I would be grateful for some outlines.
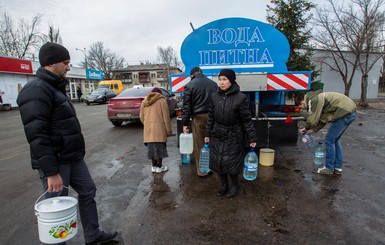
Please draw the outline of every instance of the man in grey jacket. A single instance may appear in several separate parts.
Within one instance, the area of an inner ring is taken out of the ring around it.
[[[202,70],[198,67],[193,67],[190,72],[191,81],[185,85],[184,89],[183,106],[183,117],[182,115],[183,131],[185,133],[190,133],[190,120],[192,117],[191,126],[193,135],[194,145],[194,155],[197,171],[198,176],[205,176],[209,173],[199,172],[200,151],[204,144],[204,133],[206,126],[211,100],[211,94],[217,91],[217,84],[203,75]]]
[[[40,67],[36,73],[36,78],[27,83],[20,92],[17,100],[27,140],[30,145],[30,149],[32,168],[37,170],[42,181],[45,191],[47,191],[46,198],[68,195],[68,187],[71,186],[78,194],[79,211],[84,233],[85,244],[98,244],[112,240],[117,236],[117,232],[107,233],[99,229],[98,215],[95,199],[96,187],[84,160],[85,150],[85,142],[75,110],[70,100],[66,94],[66,87],[69,83],[65,76],[70,69],[70,56],[67,48],[55,43],[48,42],[41,47],[39,54]]]

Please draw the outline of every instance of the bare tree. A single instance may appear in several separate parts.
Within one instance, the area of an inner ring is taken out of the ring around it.
[[[60,35],[60,31],[58,27],[58,29],[56,29],[51,25],[49,26],[48,35],[45,35],[46,39],[45,41],[47,41],[55,43],[62,44],[62,39]]]
[[[381,56],[380,52],[378,55],[372,52],[381,51],[379,49],[383,44],[383,39],[380,39],[383,30],[384,20],[384,13],[380,8],[383,4],[385,0],[352,0],[346,7],[342,4],[338,4],[336,0],[326,0],[329,6],[320,8],[316,8],[317,16],[315,20],[315,33],[313,37],[316,42],[317,46],[324,50],[330,51],[332,62],[322,62],[332,70],[339,73],[345,86],[345,95],[349,95],[350,90],[354,76],[358,70],[361,70],[362,76],[362,91],[360,104],[367,107],[366,97],[367,77],[369,72],[377,61]]]
[[[20,19],[16,26],[11,16],[7,12],[3,12],[0,18],[0,55],[19,58],[27,58],[28,55],[32,56],[34,51],[40,45],[41,35],[38,29],[41,18],[40,13],[33,17],[30,23],[26,22],[24,19]]]
[[[178,67],[180,66],[180,62],[178,58],[178,56],[174,50],[171,46],[170,46],[166,48],[158,47],[158,59],[160,62],[169,66],[173,66]]]
[[[171,66],[178,67],[180,66],[180,63],[177,55],[173,48],[170,46],[166,48],[158,47],[158,59],[161,63],[165,65],[164,70],[165,74],[167,78],[170,76],[170,68]]]
[[[363,21],[361,31],[364,38],[365,36],[362,46],[362,55],[359,56],[360,60],[359,65],[362,72],[361,87],[361,95],[360,100],[358,104],[361,106],[366,107],[368,106],[367,97],[368,75],[370,71],[373,67],[376,62],[381,58],[383,54],[381,52],[384,44],[383,29],[384,31],[385,18],[384,11],[380,10],[383,4],[384,4],[384,0],[379,0],[375,1],[369,0],[352,0],[361,9]]]
[[[125,65],[125,59],[120,57],[115,53],[111,51],[107,48],[105,48],[103,42],[97,42],[93,44],[88,50],[87,58],[87,62],[88,68],[93,69],[101,70],[104,74],[105,79],[109,80],[112,79],[112,70],[122,69]]]

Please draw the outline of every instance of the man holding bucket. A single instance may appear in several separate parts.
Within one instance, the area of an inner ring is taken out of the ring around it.
[[[32,168],[37,169],[45,190],[47,191],[46,198],[68,195],[68,188],[63,188],[70,186],[78,193],[79,212],[84,232],[84,237],[86,244],[97,244],[110,241],[116,238],[118,232],[106,233],[99,229],[98,214],[95,199],[96,187],[84,160],[85,150],[85,141],[73,106],[66,94],[66,89],[68,82],[66,75],[70,68],[70,56],[67,48],[55,43],[48,42],[41,47],[39,54],[39,61],[41,66],[36,73],[36,78],[27,83],[20,92],[17,100],[25,132],[30,148]]]

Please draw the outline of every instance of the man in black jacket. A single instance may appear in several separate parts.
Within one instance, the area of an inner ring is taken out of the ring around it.
[[[203,75],[202,70],[198,67],[194,67],[190,73],[191,81],[185,85],[184,89],[183,106],[183,114],[182,118],[183,130],[184,133],[189,133],[190,131],[189,124],[190,126],[190,119],[192,118],[191,124],[194,142],[194,155],[197,171],[198,176],[205,176],[209,173],[199,172],[200,151],[204,144],[204,133],[206,126],[211,100],[211,94],[217,91],[217,84]]]
[[[113,240],[117,236],[117,232],[107,233],[99,229],[98,215],[95,199],[96,187],[84,160],[85,150],[85,142],[75,110],[66,93],[67,80],[66,75],[70,68],[70,56],[68,50],[59,44],[48,42],[41,47],[39,54],[40,67],[36,73],[36,78],[26,84],[20,92],[17,100],[27,140],[30,145],[32,168],[37,169],[46,191],[46,198],[58,196],[68,196],[68,186],[72,187],[78,194],[79,211],[84,233],[85,244],[96,244]]]

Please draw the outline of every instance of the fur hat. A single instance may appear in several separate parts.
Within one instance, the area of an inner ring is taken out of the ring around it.
[[[41,67],[54,64],[59,63],[66,60],[70,60],[70,55],[67,49],[61,45],[60,45],[56,43],[47,42],[40,48],[39,55],[39,60]]]
[[[232,85],[234,83],[236,79],[236,75],[234,71],[230,69],[222,69],[219,74],[218,77],[220,76],[224,76],[228,78]]]

